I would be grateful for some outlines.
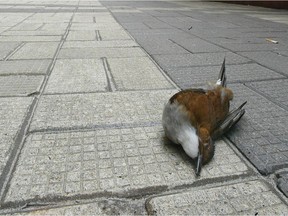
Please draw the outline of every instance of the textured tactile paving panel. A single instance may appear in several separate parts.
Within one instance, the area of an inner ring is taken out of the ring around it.
[[[288,213],[288,209],[287,204],[277,197],[277,195],[266,185],[260,181],[250,181],[248,182],[238,183],[211,188],[198,190],[190,190],[185,192],[167,195],[152,198],[147,203],[148,212],[153,215],[244,215],[284,215]]]
[[[229,53],[222,53],[218,52],[220,53],[210,53],[192,54],[188,54],[166,55],[153,55],[153,56],[156,61],[162,68],[167,69],[177,67],[199,66],[220,65],[222,64],[224,58],[226,58],[226,64],[232,64],[245,63],[250,61],[250,60],[233,53],[227,52]]]
[[[163,137],[163,130],[161,126],[154,127],[141,127],[110,129],[98,129],[94,131],[61,133],[33,133],[28,137],[23,149],[11,182],[6,201],[15,201],[25,199],[34,198],[35,196],[44,197],[51,195],[70,196],[80,194],[88,194],[106,191],[109,192],[122,193],[131,190],[160,186],[174,186],[196,182],[194,166],[191,160],[179,146],[165,141]],[[239,175],[247,173],[247,167],[224,141],[218,141],[214,159],[207,165],[203,167],[199,180],[203,179],[237,175]]]
[[[21,44],[18,42],[0,42],[0,60],[2,60],[8,55],[16,48]]]
[[[274,52],[264,51],[260,52],[241,52],[241,55],[247,56],[246,57],[254,60],[262,65],[267,66],[267,67],[286,74],[287,76],[288,72],[288,66],[287,68],[288,57],[283,55],[280,55]]]
[[[32,103],[32,98],[0,98],[0,117],[1,115],[0,122],[0,129],[1,127],[0,134],[0,172],[2,172],[4,166],[7,161],[9,156],[12,149],[12,145],[14,144],[14,140],[17,133],[19,131],[25,115],[28,110],[28,106]]]
[[[11,59],[51,59],[53,58],[59,43],[55,42],[32,42],[30,43],[31,42],[27,43],[22,47],[14,54],[9,58]]]
[[[221,66],[204,66],[200,67],[175,68],[170,68],[166,70],[167,73],[178,86],[182,88],[190,88],[194,85],[207,84],[208,82],[215,83],[218,78],[218,74],[220,70]],[[226,71],[228,82],[241,82],[257,80],[262,79],[266,79],[268,80],[274,78],[280,78],[284,76],[257,64],[251,63],[253,64],[230,65],[226,65]]]
[[[262,174],[269,174],[280,168],[288,166],[288,137],[287,126],[288,118],[287,111],[257,93],[242,85],[238,84],[232,84],[228,86],[234,91],[234,98],[235,104],[239,104],[247,100],[246,109],[246,113],[239,123],[227,134],[230,139],[241,151],[256,167]]]
[[[51,61],[47,60],[15,60],[11,61],[0,61],[0,75],[12,75],[31,74],[46,74],[49,67],[51,63]]]
[[[270,81],[256,82],[246,84],[254,88],[263,93],[270,98],[275,101],[286,106],[288,109],[288,96],[287,92],[288,86],[288,81],[287,79],[284,79],[280,80],[276,80]]]
[[[28,95],[37,91],[39,91],[40,88],[44,78],[44,76],[24,76],[20,75],[22,76],[0,76],[0,96],[13,96]]]
[[[277,187],[284,193],[287,198],[288,196],[288,171],[286,170],[287,171],[283,171],[279,173],[277,173],[276,178],[277,176],[276,184],[277,182]]]
[[[105,71],[103,66],[103,62],[101,60],[87,59],[75,59],[71,60],[65,59],[67,60],[58,60],[57,61],[53,70],[50,77],[44,93],[59,93],[84,92],[107,91],[107,80]]]
[[[138,90],[153,89],[157,89],[174,88],[163,75],[151,60],[147,57],[141,57],[139,58],[128,58],[108,59],[108,63],[110,67],[112,75],[114,79],[117,90]]]
[[[114,47],[109,48],[105,48],[101,47],[93,48],[88,47],[86,48],[66,48],[61,49],[58,58],[63,59],[72,59],[97,58],[105,57],[110,58],[119,58],[141,56],[146,56],[146,54],[138,47],[130,47],[112,48]]]
[[[161,122],[161,118],[164,105],[168,100],[177,91],[173,90],[156,90],[152,92],[150,91],[124,92],[106,93],[72,94],[74,95],[46,95],[41,97],[39,104],[31,124],[31,130],[39,130],[55,128],[64,128],[106,126],[112,125],[135,124],[141,123],[148,124]]]

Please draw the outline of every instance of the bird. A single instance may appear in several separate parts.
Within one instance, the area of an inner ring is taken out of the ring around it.
[[[162,123],[165,135],[169,140],[176,144],[180,144],[187,155],[196,161],[196,176],[200,176],[202,166],[208,163],[213,158],[215,150],[215,140],[217,140],[234,126],[242,117],[245,113],[244,105],[248,102],[246,101],[237,108],[230,110],[230,102],[233,98],[233,91],[227,87],[227,81],[225,70],[225,57],[224,59],[216,82],[210,89],[194,88],[182,90],[172,96],[164,107],[162,118]]]

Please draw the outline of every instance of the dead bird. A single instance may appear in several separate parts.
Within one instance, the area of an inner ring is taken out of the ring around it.
[[[237,108],[229,111],[230,106],[230,102],[233,98],[233,94],[232,90],[226,87],[225,60],[224,60],[216,83],[211,90],[197,89],[192,89],[182,90],[171,97],[164,109],[162,118],[162,122],[165,134],[173,143],[182,145],[183,148],[187,155],[192,158],[197,162],[196,167],[196,175],[200,175],[201,167],[213,158],[215,149],[215,140],[222,136],[224,134],[241,119],[245,112],[244,106],[247,102],[245,102]]]

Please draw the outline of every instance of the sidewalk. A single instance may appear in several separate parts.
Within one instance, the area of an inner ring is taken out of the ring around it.
[[[80,215],[127,214],[133,215],[154,214],[159,215],[178,214],[247,214],[272,215],[288,214],[288,103],[288,63],[288,11],[220,3],[183,1],[19,1],[8,2],[1,0],[0,5],[0,153],[0,214],[63,215]],[[204,167],[199,178],[195,176],[194,165],[181,148],[173,145],[163,138],[161,116],[165,102],[181,88],[206,86],[207,81],[214,81],[225,56],[227,64],[228,85],[235,93],[234,107],[247,99],[247,112],[241,121],[227,136],[217,142],[214,160]],[[279,44],[273,43],[266,38],[274,40]]]

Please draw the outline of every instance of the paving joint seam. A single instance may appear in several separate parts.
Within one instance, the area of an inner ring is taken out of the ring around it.
[[[96,40],[97,41],[102,41],[102,38],[99,30],[95,30]]]
[[[279,102],[272,97],[271,97],[264,93],[260,91],[256,88],[248,84],[245,84],[244,82],[244,86],[255,92],[263,97],[269,101],[273,103],[279,107],[287,111],[288,111],[288,107],[285,105]]]
[[[115,92],[117,89],[117,87],[112,74],[110,66],[106,57],[102,57],[101,60],[105,71],[108,87],[107,86],[108,90],[108,91],[113,92]]]
[[[25,42],[21,42],[15,49],[8,53],[4,59],[2,60],[5,61],[6,61],[12,56],[21,48],[26,44]]]
[[[194,53],[183,46],[179,44],[173,40],[171,39],[167,39],[173,43],[182,48],[183,49],[192,54],[196,54],[196,53]],[[207,53],[207,52],[201,52],[199,53],[200,55],[201,53]],[[221,51],[218,51],[221,52]],[[198,53],[197,54],[198,54]]]
[[[71,27],[72,21],[77,10],[77,8],[76,8],[71,18],[68,26],[67,27],[66,32],[67,33],[62,36],[61,40],[53,57],[53,61],[50,65],[46,75],[39,89],[39,96],[34,98],[25,117],[20,129],[16,136],[14,144],[12,151],[9,156],[9,158],[4,167],[3,171],[0,176],[0,202],[4,202],[7,192],[9,188],[9,184],[12,178],[12,174],[16,168],[16,165],[18,161],[20,154],[25,142],[32,118],[39,102],[39,100],[43,92],[48,81],[48,79],[52,71],[53,67],[55,64],[57,56],[68,34],[69,28]],[[81,0],[78,0],[78,5],[80,1]]]

